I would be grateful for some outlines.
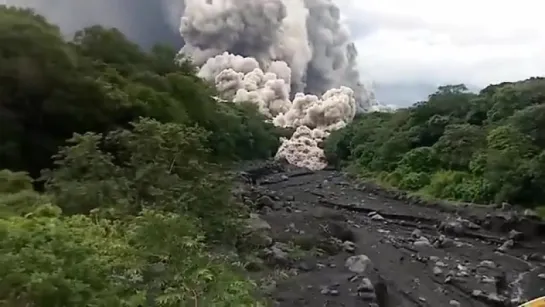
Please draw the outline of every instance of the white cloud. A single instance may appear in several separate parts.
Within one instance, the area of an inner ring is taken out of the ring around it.
[[[545,2],[536,0],[520,0],[516,1],[466,0],[448,1],[440,0],[337,0],[355,35],[362,71],[377,83],[392,84],[411,83],[441,84],[450,83],[464,83],[483,87],[491,83],[524,79],[532,76],[545,75],[545,28],[541,19],[542,13],[545,8]],[[363,36],[358,35],[359,31],[365,32]]]

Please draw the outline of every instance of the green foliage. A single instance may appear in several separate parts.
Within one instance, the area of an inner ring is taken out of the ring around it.
[[[264,121],[254,107],[215,100],[216,90],[196,76],[196,67],[167,46],[157,46],[147,53],[128,40],[117,30],[94,26],[78,31],[71,42],[64,40],[58,28],[31,11],[0,6],[0,173],[0,306],[159,306],[262,307],[255,295],[256,285],[247,279],[237,256],[219,255],[215,250],[234,251],[242,232],[247,209],[232,199],[230,181],[223,166],[240,159],[270,158],[276,151],[283,131]]]
[[[434,173],[428,185],[422,190],[427,194],[437,198],[479,203],[485,203],[490,200],[490,186],[484,179],[476,177],[464,172],[456,171],[438,171],[440,172]]]
[[[230,201],[230,192],[226,179],[217,170],[217,166],[207,161],[209,150],[203,146],[208,135],[203,129],[175,124],[162,124],[155,120],[143,119],[133,124],[132,130],[124,129],[113,131],[105,136],[89,133],[82,135],[77,135],[68,142],[73,145],[62,149],[56,157],[56,170],[43,172],[47,190],[55,197],[55,201],[67,214],[88,213],[97,208],[115,208],[118,214],[134,214],[144,208],[150,208],[182,213],[189,213],[198,218],[212,239],[226,242],[237,237],[237,226],[236,219],[243,213],[236,210],[237,206]],[[109,152],[105,148],[115,150],[115,155]]]
[[[253,307],[261,306],[254,296],[256,285],[246,279],[237,260],[216,254],[211,251],[211,244],[234,245],[242,230],[240,221],[245,215],[244,210],[230,199],[230,186],[218,166],[209,162],[210,150],[205,145],[209,133],[201,128],[171,123],[163,124],[153,119],[141,119],[131,125],[131,129],[118,129],[105,134],[88,133],[74,136],[55,158],[56,169],[43,171],[47,193],[42,195],[29,188],[29,178],[24,174],[2,171],[5,191],[0,198],[0,304],[11,306],[27,305],[52,306],[129,306],[147,305],[154,301],[155,306],[242,306]]]
[[[524,81],[489,86],[477,94],[469,93],[464,85],[451,85],[439,87],[427,100],[389,114],[379,113],[364,114],[342,130],[336,132],[325,143],[326,156],[337,165],[349,165],[361,175],[375,178],[382,182],[399,188],[427,194],[434,197],[481,203],[510,202],[528,206],[542,206],[545,201],[545,193],[542,188],[545,184],[545,138],[545,78],[532,78]]]
[[[62,216],[59,207],[44,205],[25,217],[16,216],[0,219],[0,304],[7,306],[128,306],[148,305],[151,300],[158,306],[259,306],[251,294],[254,286],[237,273],[238,269],[224,264],[221,258],[213,256],[206,252],[201,233],[194,221],[178,214],[144,210],[141,214],[123,222],[106,220],[95,216],[72,215],[68,217]]]
[[[421,172],[411,172],[404,174],[399,182],[399,187],[406,190],[415,191],[420,189],[429,184],[430,180],[429,176],[427,173]]]
[[[419,147],[411,150],[404,154],[398,164],[398,168],[410,172],[430,172],[437,168],[438,164],[436,154],[433,148],[429,147]]]
[[[448,169],[466,170],[475,152],[485,145],[485,135],[479,126],[467,124],[457,124],[447,126],[443,134],[433,146],[435,148],[443,166]]]
[[[32,190],[32,178],[29,177],[27,173],[21,172],[13,172],[9,170],[0,170],[0,193],[16,193],[25,190]]]
[[[226,160],[267,158],[274,154],[279,144],[278,133],[271,124],[265,123],[255,110],[230,103],[219,103],[213,97],[216,91],[195,75],[196,69],[187,60],[180,58],[174,62],[175,52],[164,46],[158,46],[146,53],[117,30],[94,26],[78,31],[71,42],[64,41],[57,27],[50,24],[42,17],[28,10],[0,7],[0,123],[0,168],[28,171],[35,178],[43,168],[51,167],[51,158],[72,134],[90,132],[103,133],[125,126],[141,117],[149,117],[164,123],[172,122],[200,126],[209,132],[206,145],[211,149],[216,160]]]

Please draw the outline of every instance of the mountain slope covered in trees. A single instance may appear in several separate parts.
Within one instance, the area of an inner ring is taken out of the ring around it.
[[[231,185],[224,166],[239,160],[271,158],[279,144],[279,131],[268,123],[251,107],[216,102],[213,98],[215,90],[195,76],[195,68],[186,62],[176,66],[174,50],[159,46],[145,53],[117,31],[96,26],[82,30],[70,41],[63,40],[58,28],[31,11],[0,7],[0,170],[0,203],[0,306],[258,306],[253,291],[255,286],[243,276],[239,257],[211,250],[233,251],[243,232],[241,220],[248,216],[245,208],[231,197]]]
[[[334,132],[326,143],[327,157],[331,163],[348,166],[362,177],[376,180],[384,184],[438,198],[485,204],[506,202],[531,207],[544,206],[545,199],[545,78],[533,78],[522,81],[488,86],[477,94],[468,92],[464,85],[442,86],[426,100],[408,108],[399,110],[394,113],[371,113],[362,115],[343,130]]]

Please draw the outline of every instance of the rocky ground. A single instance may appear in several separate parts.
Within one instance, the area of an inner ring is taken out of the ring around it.
[[[262,251],[248,259],[248,268],[274,306],[290,307],[295,306],[389,306],[517,306],[521,301],[545,295],[545,261],[544,226],[528,212],[520,214],[505,204],[500,208],[432,204],[397,193],[386,192],[369,185],[354,182],[339,171],[327,170],[314,172],[273,164],[248,167],[240,175],[241,181],[237,194],[255,210],[249,221],[248,237],[244,244]]]

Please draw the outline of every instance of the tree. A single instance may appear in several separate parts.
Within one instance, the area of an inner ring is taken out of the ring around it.
[[[364,114],[325,142],[326,153],[341,160],[336,165],[347,165],[359,174],[401,188],[427,194],[433,197],[485,203],[508,201],[531,207],[542,204],[545,200],[545,194],[540,190],[543,185],[541,154],[545,146],[545,120],[545,107],[545,78],[532,78],[517,82],[506,82],[486,87],[477,94],[470,93],[464,85],[449,85],[440,87],[424,101],[419,102],[409,108],[386,114]]]
[[[468,124],[462,124],[460,125],[451,125],[447,126],[445,132],[433,146],[441,162],[445,167],[446,169],[461,170],[467,170],[470,162],[474,154],[487,144],[485,144],[485,134],[480,127]]]

